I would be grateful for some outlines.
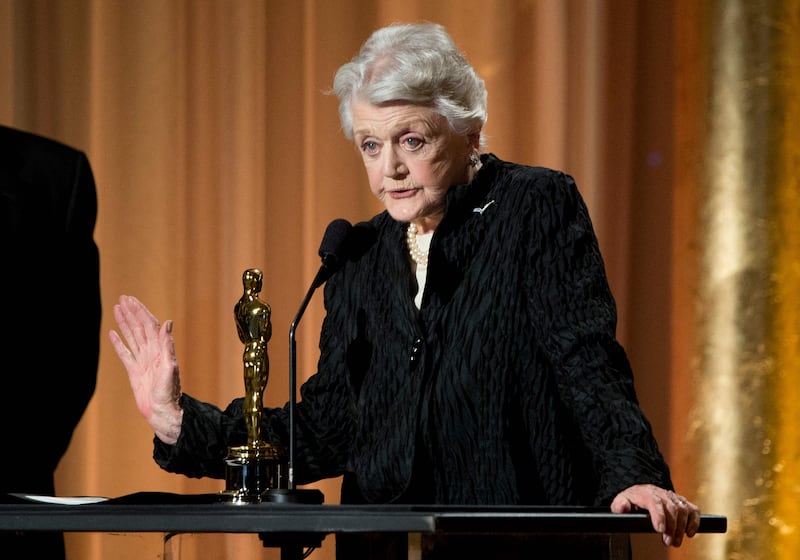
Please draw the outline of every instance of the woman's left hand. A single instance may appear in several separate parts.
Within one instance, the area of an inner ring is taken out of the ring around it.
[[[670,491],[648,484],[631,486],[619,493],[611,503],[611,511],[615,513],[626,513],[637,510],[645,510],[649,512],[652,524],[655,530],[662,534],[662,539],[665,545],[677,547],[681,545],[684,536],[693,537],[699,528],[700,518],[700,511],[698,507],[682,496]]]

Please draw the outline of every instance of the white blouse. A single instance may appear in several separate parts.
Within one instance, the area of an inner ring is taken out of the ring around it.
[[[427,265],[420,265],[412,260],[412,265],[416,276],[418,288],[414,300],[417,309],[420,309],[427,276]],[[427,254],[431,243],[433,232],[423,234],[417,234],[416,238],[417,244],[420,250]]]

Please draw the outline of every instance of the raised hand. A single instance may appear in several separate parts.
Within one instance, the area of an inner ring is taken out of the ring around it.
[[[138,409],[148,422],[159,439],[168,444],[175,444],[180,434],[183,412],[180,406],[181,389],[179,371],[172,334],[172,321],[167,321],[163,324],[135,297],[123,295],[113,309],[114,316],[124,340],[113,329],[109,334],[112,345],[126,368]]]

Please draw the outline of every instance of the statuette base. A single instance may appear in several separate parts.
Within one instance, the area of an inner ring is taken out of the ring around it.
[[[250,504],[268,501],[267,494],[271,489],[288,487],[288,461],[285,448],[260,442],[252,446],[248,445],[229,448],[229,452],[226,458],[226,488],[221,494],[222,500],[235,504]]]

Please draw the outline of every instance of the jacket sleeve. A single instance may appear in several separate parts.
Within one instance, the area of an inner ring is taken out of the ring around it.
[[[48,410],[59,411],[60,416],[48,425],[61,427],[52,431],[51,448],[56,451],[55,464],[67,448],[74,429],[81,418],[95,390],[99,354],[101,311],[99,258],[98,249],[93,238],[97,209],[96,189],[89,161],[82,152],[75,152],[69,167],[69,187],[66,191],[66,219],[62,238],[53,241],[53,245],[59,247],[54,268],[59,271],[60,291],[70,295],[59,302],[59,313],[71,318],[73,322],[70,328],[64,328],[54,340],[54,356],[67,356],[71,359],[64,362],[64,371],[53,375],[50,394],[54,402]]]
[[[532,288],[542,321],[537,337],[555,375],[559,397],[591,458],[595,475],[596,502],[606,505],[622,490],[635,484],[650,483],[667,488],[672,487],[668,468],[658,448],[649,423],[641,410],[634,390],[633,377],[626,354],[616,339],[616,307],[607,282],[603,261],[587,210],[572,179],[564,174],[553,174],[545,196],[536,196],[533,207],[535,227],[531,229],[531,261],[541,263],[531,276]]]
[[[224,411],[211,404],[200,401],[184,393],[181,398],[181,406],[184,412],[180,436],[175,445],[169,445],[154,437],[154,459],[159,466],[167,471],[197,478],[205,477],[225,478],[225,459],[229,446],[242,445],[247,441],[247,435],[242,416],[242,399],[235,399]]]

